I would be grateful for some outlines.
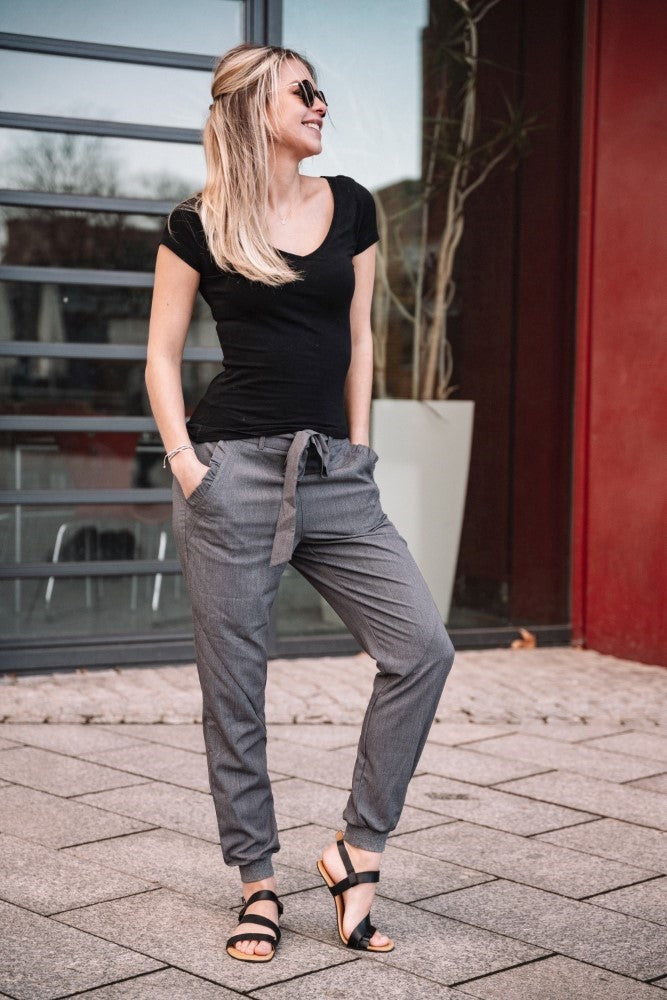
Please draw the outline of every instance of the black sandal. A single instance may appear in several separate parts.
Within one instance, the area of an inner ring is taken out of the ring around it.
[[[274,936],[259,932],[238,933],[229,937],[226,943],[226,950],[231,957],[244,961],[256,961],[263,962],[271,960],[274,956],[281,937],[280,927],[270,919],[259,914],[245,914],[248,906],[258,900],[269,899],[277,904],[279,916],[283,913],[283,905],[276,894],[271,889],[261,889],[252,894],[247,900],[242,899],[243,904],[239,914],[238,923],[250,922],[266,926],[274,931]],[[243,940],[263,940],[268,941],[274,945],[273,950],[266,955],[242,952],[234,947],[235,943]]]
[[[370,940],[377,929],[370,922],[370,911],[351,932],[347,939],[343,933],[343,918],[345,909],[342,897],[342,892],[355,885],[364,882],[379,882],[380,873],[376,870],[356,872],[352,863],[343,838],[343,832],[339,830],[336,834],[337,846],[347,872],[347,877],[334,884],[321,857],[317,863],[317,868],[334,898],[337,915],[338,932],[341,940],[347,947],[358,950],[364,950],[372,952],[388,952],[394,949],[395,944],[391,939],[383,946],[370,945]]]

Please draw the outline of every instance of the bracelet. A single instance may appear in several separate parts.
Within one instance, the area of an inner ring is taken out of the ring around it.
[[[184,444],[179,446],[171,451],[166,453],[164,459],[163,464],[163,468],[166,468],[167,461],[169,461],[171,466],[171,459],[178,453],[184,450],[188,450],[189,449],[194,450],[192,444]]]

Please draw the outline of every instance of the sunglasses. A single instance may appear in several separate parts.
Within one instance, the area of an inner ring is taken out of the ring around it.
[[[306,79],[298,81],[299,95],[308,108],[312,107],[316,98],[318,99],[326,105],[327,103],[323,91],[314,89],[310,81]]]

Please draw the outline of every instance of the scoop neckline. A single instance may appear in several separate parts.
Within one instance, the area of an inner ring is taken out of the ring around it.
[[[332,192],[333,202],[333,210],[332,219],[328,230],[321,244],[314,250],[308,254],[302,255],[275,247],[272,248],[282,255],[289,256],[302,260],[308,259],[321,251],[325,246],[329,240],[332,234],[337,215],[338,207],[338,200],[336,196],[335,184],[333,182],[334,178],[328,175],[320,176],[320,179],[325,179],[328,183]]]

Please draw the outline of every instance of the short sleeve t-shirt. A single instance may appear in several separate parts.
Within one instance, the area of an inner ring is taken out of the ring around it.
[[[348,437],[348,428],[344,406],[344,385],[351,358],[350,306],[356,282],[351,258],[379,240],[373,195],[351,177],[340,175],[326,177],[333,191],[334,211],[330,229],[318,249],[304,256],[280,250],[281,256],[304,275],[303,280],[273,287],[218,268],[210,254],[199,214],[185,207],[192,199],[180,203],[172,210],[160,241],[200,273],[199,291],[211,309],[223,354],[222,370],[214,377],[187,423],[189,437],[196,442],[279,434],[309,428],[334,437]]]

